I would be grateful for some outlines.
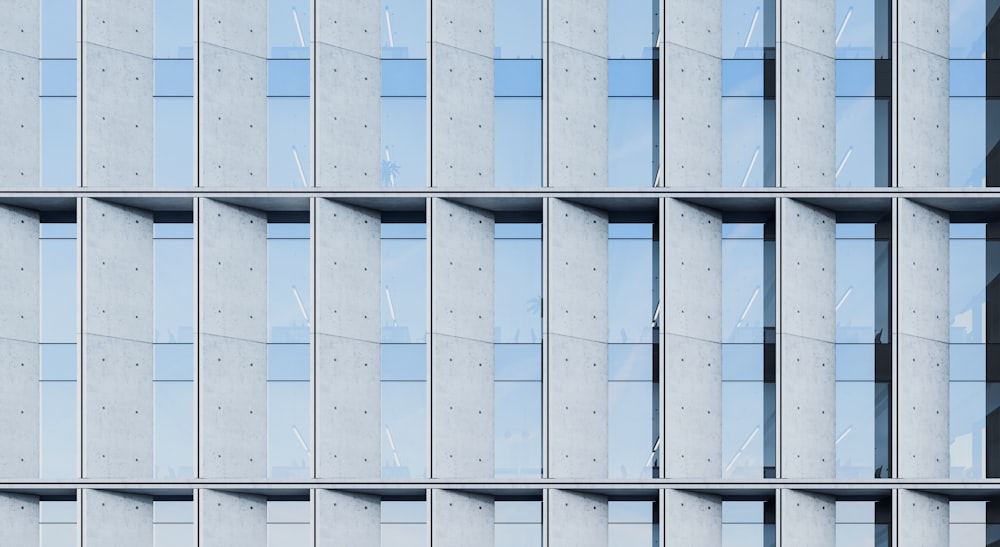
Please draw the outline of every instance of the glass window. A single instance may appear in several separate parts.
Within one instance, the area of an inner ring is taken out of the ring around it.
[[[954,547],[962,547],[974,545],[989,545],[987,538],[987,504],[997,502],[977,501],[949,501],[950,518],[949,527],[949,546]]]
[[[397,501],[383,500],[380,505],[381,509],[381,547],[427,547],[428,543],[427,530],[427,509],[425,501]]]
[[[541,0],[506,0],[495,4],[495,27],[494,31],[495,49],[494,58],[499,59],[540,59],[542,55],[542,25],[543,17]]]
[[[427,128],[426,111],[427,101],[425,97],[386,97],[382,99],[381,119],[382,153],[381,181],[383,187],[427,187]]]
[[[499,501],[494,502],[495,520],[495,547],[542,547],[543,542],[542,531],[542,503],[538,501]]]
[[[658,503],[651,501],[608,501],[608,547],[636,547],[657,545],[658,527]]]
[[[836,501],[836,546],[841,547],[851,547],[859,545],[870,545],[874,547],[889,547],[890,541],[891,514],[890,501]]]
[[[659,33],[659,3],[646,0],[619,0],[608,3],[608,52],[609,58],[616,59],[622,58],[637,59],[653,59]]]
[[[193,59],[194,28],[194,10],[195,2],[190,0],[154,0],[154,56],[158,59]]]
[[[538,187],[542,185],[542,103],[541,99],[542,81],[542,62],[532,60],[496,60],[494,64],[495,80],[495,149],[495,168],[494,185],[498,187]]]
[[[775,509],[773,501],[734,501],[723,500],[722,505],[722,547],[774,547],[776,543],[775,522]]]
[[[40,543],[41,547],[76,547],[78,538],[77,521],[77,501],[51,501],[41,500],[39,504],[39,521]]]
[[[310,54],[311,30],[310,2],[301,0],[268,0],[268,19],[267,23],[268,39],[268,57],[272,59],[308,59]]]
[[[391,0],[383,4],[383,14],[381,25],[382,59],[426,59],[427,54],[426,21],[427,2],[423,0]]]
[[[153,523],[154,547],[193,547],[195,543],[194,510],[192,501],[165,501],[155,500],[153,504]]]
[[[73,0],[41,0],[41,54],[43,58],[75,59],[77,55],[77,2]]]
[[[950,8],[949,19],[950,55],[951,59],[985,59],[987,55],[986,31],[988,26],[986,0],[950,0],[949,4]]]
[[[312,535],[312,505],[310,501],[284,501],[268,500],[267,505],[267,547],[309,547],[313,546]]]
[[[723,0],[722,7],[723,59],[764,59],[766,48],[775,48],[775,5],[773,0]]]

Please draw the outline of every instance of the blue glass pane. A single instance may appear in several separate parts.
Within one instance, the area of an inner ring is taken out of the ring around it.
[[[312,508],[309,501],[285,501],[269,500],[266,507],[267,513],[266,519],[268,523],[307,523],[311,521],[312,517]]]
[[[427,93],[427,62],[423,60],[408,59],[404,60],[395,59],[393,60],[382,60],[381,65],[381,96],[386,97],[425,97]]]
[[[608,385],[608,477],[612,479],[625,479],[648,478],[652,477],[653,449],[658,433],[657,418],[653,410],[657,408],[657,384],[643,381],[610,381]]]
[[[610,523],[649,523],[653,522],[654,516],[654,510],[652,502],[644,501],[608,501],[608,519]]]
[[[494,64],[495,86],[495,97],[541,97],[542,91],[542,62],[531,60],[496,60]]]
[[[986,166],[985,161],[986,139],[986,101],[982,98],[951,98],[950,103],[949,149],[950,153],[950,179],[952,187],[984,187],[986,183]]]
[[[836,14],[837,34],[835,39],[836,47],[836,58],[841,59],[875,59],[875,46],[877,35],[876,27],[875,2],[883,0],[837,0],[836,5]]]
[[[649,344],[608,344],[608,365],[609,381],[640,381],[651,382],[653,377],[653,369],[656,365],[653,359],[653,346]]]
[[[384,239],[424,239],[426,236],[426,225],[423,223],[391,223],[383,222],[381,226],[381,237]]]
[[[40,424],[41,478],[64,478],[77,477],[77,386],[75,381],[42,381],[40,385]]]
[[[755,501],[746,502],[744,501],[722,501],[722,521],[724,524],[731,523],[763,523],[764,515],[764,503]]]
[[[267,344],[268,355],[267,376],[268,381],[310,381],[310,346],[307,342],[297,344]]]
[[[189,478],[193,476],[195,407],[193,381],[156,381],[154,385],[154,440],[155,456],[154,471],[155,477],[168,479]]]
[[[986,13],[987,15],[986,0],[950,0],[949,28],[950,46],[950,57],[954,59],[984,59],[986,55]]]
[[[722,96],[727,97],[764,97],[764,64],[759,60],[723,60],[722,65]]]
[[[496,381],[541,381],[541,344],[496,344],[494,346],[495,366],[494,377]]]
[[[310,235],[310,224],[302,222],[272,222],[268,222],[267,231],[267,239],[309,239]]]
[[[982,239],[952,239],[950,243],[949,273],[950,339],[951,343],[976,343],[981,344],[986,342],[986,241]]]
[[[424,0],[391,0],[384,3],[381,24],[382,58],[402,58],[425,59],[427,54],[426,19],[426,13],[428,2]]]
[[[505,0],[501,2],[496,2],[494,7],[495,11],[495,57],[499,59],[539,59],[542,55],[542,0]]]
[[[763,443],[764,435],[764,412],[765,388],[762,382],[748,381],[734,382],[724,381],[722,385],[722,434],[723,474],[724,478],[762,478],[765,464]]]
[[[722,175],[724,187],[764,187],[765,163],[764,138],[764,101],[760,98],[722,98],[722,143],[723,155]]]
[[[873,239],[875,232],[875,225],[872,223],[838,223],[835,229],[835,234],[837,239]]]
[[[838,343],[835,350],[836,354],[836,381],[862,381],[873,382],[875,378],[875,344],[848,344]]]
[[[67,343],[63,344],[40,344],[40,381],[75,381],[77,376],[77,359],[76,344]]]
[[[311,21],[310,16],[310,2],[306,0],[268,0],[268,19],[267,26],[268,36],[269,58],[292,58],[307,59],[309,55]]]
[[[608,57],[614,59],[622,58],[639,59],[652,59],[652,49],[656,42],[659,30],[658,21],[658,2],[647,0],[617,0],[607,4],[608,17]]]
[[[836,382],[836,425],[837,439],[836,448],[837,468],[836,472],[837,478],[872,478],[874,473],[875,433],[874,427],[875,417],[875,382]]]
[[[382,239],[382,293],[379,297],[381,304],[382,342],[387,343],[423,343],[426,338],[427,289],[426,284],[426,244],[424,240],[416,239]]]
[[[652,547],[656,544],[654,540],[654,529],[653,525],[647,524],[609,524],[608,529],[608,547],[641,547],[645,546]]]
[[[542,100],[535,98],[497,98],[495,102],[495,174],[494,183],[496,187],[540,187],[542,183]]]
[[[540,381],[504,381],[495,383],[495,477],[540,477],[542,469],[542,440],[541,436],[542,416],[542,389]]]
[[[311,547],[313,534],[311,524],[307,523],[301,523],[292,524],[282,523],[273,523],[267,525],[267,546],[298,547]]]
[[[41,0],[41,53],[43,58],[77,58],[77,20],[78,2],[74,0]]]
[[[40,96],[57,97],[75,97],[77,93],[77,69],[75,60],[40,60],[41,76],[41,89]]]
[[[166,523],[158,524],[154,523],[153,529],[154,541],[155,547],[193,547],[195,535],[194,530],[194,525],[189,523]]]
[[[426,128],[426,106],[427,102],[425,98],[384,98],[382,102],[381,117],[383,162],[382,167],[382,187],[427,187]]]
[[[542,234],[541,224],[537,223],[522,223],[504,222],[495,224],[495,239],[540,239]]]
[[[494,541],[494,547],[542,547],[542,526],[539,524],[503,524],[498,522],[495,526]]]
[[[764,225],[761,223],[732,223],[728,222],[723,224],[722,235],[723,239],[762,239],[764,235]]]
[[[311,436],[310,385],[309,381],[268,381],[267,386],[267,412],[268,478],[305,478],[309,476],[310,463],[311,459],[310,452],[312,444]]]
[[[495,511],[495,522],[499,524],[502,523],[542,523],[542,505],[540,501],[496,501],[494,505]]]
[[[76,241],[72,239],[42,239],[41,244],[41,341],[49,343],[75,343],[77,328],[77,286]]]
[[[382,422],[381,441],[382,478],[422,478],[426,476],[427,398],[425,381],[383,381],[381,385],[381,416]]]
[[[837,98],[836,103],[836,155],[837,161],[836,182],[838,187],[873,187],[875,178],[875,142],[876,122],[875,118],[876,100],[868,98]]]
[[[654,61],[640,60],[608,60],[608,96],[613,97],[652,97],[653,87]]]
[[[192,239],[156,239],[154,243],[154,260],[155,264],[154,281],[154,326],[155,330],[154,341],[160,343],[193,343],[194,301],[194,243]]]
[[[309,187],[311,168],[310,135],[310,103],[308,98],[268,98],[268,187]]]
[[[381,520],[382,524],[389,523],[425,523],[427,519],[427,509],[426,502],[422,501],[382,501],[380,505],[381,509]]]
[[[193,58],[194,12],[195,1],[191,0],[154,0],[154,7],[154,57],[159,58]]]
[[[154,381],[193,381],[194,348],[193,344],[154,344]]]
[[[310,60],[268,60],[267,65],[267,95],[273,97],[310,97]]]
[[[608,317],[609,341],[613,343],[652,343],[652,319],[658,295],[654,282],[653,250],[655,245],[652,240],[612,239],[608,243]]]
[[[268,341],[275,343],[309,343],[311,310],[310,269],[310,243],[308,239],[268,239],[268,315]]]
[[[427,374],[427,365],[426,346],[422,344],[381,344],[381,380],[386,381],[425,381]]]
[[[722,32],[723,59],[739,58],[763,58],[763,46],[772,44],[765,44],[765,26],[764,0],[726,0],[723,6],[722,15]]]
[[[77,187],[77,98],[45,97],[40,100],[41,110],[41,187]]]
[[[955,501],[953,500],[949,502],[949,519],[950,523],[986,523],[986,501]]]
[[[192,187],[194,183],[194,104],[193,98],[156,97],[154,101],[155,177],[155,187]]]
[[[985,238],[986,230],[986,223],[954,223],[954,222],[949,225],[950,238],[955,239],[981,239]]]
[[[542,251],[541,240],[500,239],[495,241],[495,341],[510,343],[540,343],[542,336],[541,302],[542,286]]]
[[[764,343],[765,312],[764,243],[762,239],[727,239],[722,242],[722,285],[723,291],[722,310],[723,342]]]
[[[40,224],[40,237],[44,239],[75,239],[77,234],[76,224],[72,222],[63,223],[61,222],[47,222]]]
[[[875,92],[875,72],[874,61],[860,60],[837,60],[836,65],[836,93],[837,97],[852,96],[861,96],[865,97],[874,96]]]
[[[659,114],[657,101],[645,98],[608,98],[608,187],[652,187],[655,180],[658,166],[658,149],[655,131]]]
[[[759,524],[724,523],[722,527],[722,547],[765,547],[765,525]]]
[[[383,524],[381,528],[381,541],[380,545],[383,547],[426,547],[428,544],[426,525],[422,524]]]
[[[194,513],[193,502],[189,501],[162,501],[158,500],[153,502],[153,523],[194,523]]]
[[[155,96],[193,97],[194,81],[194,69],[192,60],[154,60],[155,80]]]
[[[764,350],[762,344],[722,344],[722,351],[723,381],[750,381],[763,382],[763,368]]]
[[[949,62],[950,80],[950,96],[982,97],[986,95],[986,62],[982,60],[953,60]]]
[[[873,343],[876,334],[875,329],[875,240],[849,239],[838,239],[836,243],[836,320],[837,326],[836,341],[840,343]]]
[[[608,225],[608,235],[609,239],[643,239],[650,240],[653,236],[653,223],[648,223],[615,222]]]
[[[949,345],[950,354],[949,365],[950,381],[973,381],[984,382],[986,374],[986,344],[959,344],[953,343]]]
[[[984,382],[950,382],[949,428],[950,446],[950,478],[976,479],[985,477],[986,426],[985,422],[986,410],[986,391]]]

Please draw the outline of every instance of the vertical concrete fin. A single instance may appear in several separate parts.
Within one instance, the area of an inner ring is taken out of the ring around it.
[[[808,545],[814,547],[836,547],[836,501],[834,497],[809,492],[786,489],[782,489],[777,492],[780,497],[779,533],[780,537],[780,545],[789,546]]]
[[[0,39],[6,44],[11,25],[24,29],[34,36],[34,47],[23,50],[19,54],[0,45],[0,86],[4,90],[4,100],[0,102],[0,187],[36,187],[40,185],[41,102],[39,98],[40,74],[37,46],[39,42],[37,32],[39,16],[37,2],[16,2],[13,16],[16,20],[0,23]],[[34,21],[17,25],[20,11],[33,11],[25,8],[30,5],[34,7]],[[30,39],[17,38],[19,42],[28,43]],[[5,10],[5,18],[10,14]]]
[[[435,478],[488,478],[494,475],[494,360],[493,355],[494,293],[494,218],[491,212],[440,199],[431,201],[431,240],[432,341],[431,358],[432,379],[432,473]]]
[[[153,500],[152,496],[138,494],[84,489],[82,499],[83,521],[83,547],[130,547],[138,545],[153,545]]]
[[[666,521],[664,525],[667,545],[681,545],[693,547],[714,547],[722,544],[722,500],[719,496],[669,489],[665,491],[666,509]]]
[[[895,522],[898,533],[898,545],[910,547],[931,547],[949,544],[950,507],[948,499],[943,496],[899,488],[898,493]]]
[[[313,490],[316,502],[316,547],[381,547],[381,515],[380,498],[376,496],[349,492],[325,490]]]
[[[779,202],[778,243],[781,247],[780,272],[781,332],[779,337],[781,380],[781,478],[832,478],[835,474],[835,426],[836,390],[835,359],[836,219],[832,212],[783,197]]]
[[[200,469],[203,477],[226,478],[262,478],[266,476],[266,410],[267,406],[266,301],[267,278],[266,269],[267,245],[267,219],[265,213],[203,198],[199,210],[199,310],[200,318],[199,375]]]
[[[487,547],[494,545],[495,514],[493,498],[485,495],[445,490],[431,490],[431,545],[438,547],[463,547],[473,545]]]
[[[548,81],[548,95],[560,98],[549,102],[548,127],[548,187],[573,187],[603,188],[608,185],[608,74],[606,53],[599,55],[572,48],[556,41],[550,33]],[[604,4],[603,0],[595,2],[577,2],[582,5]],[[550,18],[554,17],[555,6],[549,5]],[[601,29],[606,28],[606,23],[601,22]]]
[[[670,290],[664,300],[663,321],[666,339],[666,436],[668,440],[665,461],[665,475],[678,478],[701,478],[720,477],[722,472],[722,358],[721,354],[722,326],[722,220],[721,213],[668,198],[665,203],[666,242],[665,247],[665,285]]]
[[[267,547],[267,502],[264,496],[203,489],[197,491],[199,496],[198,509],[198,547]]]
[[[0,537],[0,547],[16,547],[40,545],[39,508],[39,501],[37,496],[2,492],[0,496],[0,530],[4,530]]]
[[[315,331],[316,335],[316,424],[317,476],[324,478],[378,478],[380,471],[380,322],[380,214],[374,211],[319,198],[314,213],[317,238],[315,243],[316,297]]]
[[[896,110],[898,144],[897,187],[949,187],[949,98],[950,94],[949,63],[949,22],[950,4],[948,0],[914,0],[898,3],[896,43],[898,54],[895,71],[898,76],[897,88],[902,91],[893,100]]]
[[[150,212],[92,199],[84,199],[82,231],[84,312],[83,317],[83,401],[84,423],[83,454],[84,476],[91,478],[119,477],[124,478],[152,477],[154,465],[153,351],[154,287],[153,217]]]
[[[0,451],[0,476],[7,478],[37,478],[39,474],[39,434],[40,412],[39,387],[39,326],[40,270],[39,217],[36,212],[0,205],[0,256],[5,257],[0,263],[0,311],[0,420]]]
[[[608,224],[605,212],[553,198],[548,200],[548,233],[560,235],[548,239],[548,372],[548,471],[551,478],[606,477],[608,453],[607,439],[608,413],[607,383],[608,379],[607,331],[608,303]]]
[[[548,546],[553,547],[606,547],[608,543],[608,504],[606,496],[561,490],[549,490],[547,515],[548,519]]]
[[[897,391],[898,395],[898,468],[895,475],[902,478],[947,478],[949,474],[949,305],[949,218],[947,213],[906,199],[898,199],[897,224],[894,231],[898,264],[898,323],[895,343],[898,357]]]

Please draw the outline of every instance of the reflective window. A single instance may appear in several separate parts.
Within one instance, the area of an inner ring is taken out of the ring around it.
[[[891,501],[887,500],[878,501],[836,501],[836,546],[841,547],[852,547],[862,545],[869,545],[875,547],[889,547],[890,543],[891,513]]]
[[[422,478],[427,476],[427,424],[428,408],[426,380],[428,368],[426,342],[427,289],[426,282],[426,233],[424,224],[399,224],[383,223],[381,245],[382,291],[379,297],[381,301],[382,344],[381,349],[381,454],[383,478]]]
[[[310,338],[312,299],[311,295],[309,226],[307,222],[284,223],[268,221],[267,315],[268,331],[267,410],[268,432],[268,476],[272,478],[304,478],[310,476],[312,433],[310,401]]]
[[[193,59],[194,25],[194,16],[195,2],[190,0],[154,0],[154,57],[158,59]]]
[[[78,423],[77,394],[77,336],[78,326],[77,301],[78,280],[76,223],[41,223],[40,228],[40,268],[41,272],[40,295],[41,320],[39,349],[40,353],[40,478],[66,478],[78,476],[77,428]]]
[[[383,500],[380,505],[381,513],[381,547],[428,547],[427,526],[427,507],[425,501],[395,501]]]
[[[495,520],[495,547],[542,547],[543,543],[542,528],[542,501],[499,501],[494,502]]]
[[[889,58],[890,24],[890,2],[886,0],[836,0],[836,59],[885,59]]]
[[[268,185],[272,187],[309,187],[311,178],[310,125],[310,68],[308,60],[268,60],[268,121],[267,125],[268,153]]]
[[[495,49],[494,58],[499,59],[542,59],[542,25],[543,17],[541,0],[506,0],[495,4],[495,26],[494,31]]]
[[[836,429],[837,478],[890,478],[891,341],[889,319],[889,305],[890,267],[888,221],[877,223],[837,224],[836,277]]]
[[[73,0],[41,0],[40,5],[41,58],[40,62],[41,86],[40,93],[40,186],[45,187],[74,187],[79,185],[77,87],[77,51],[78,45],[77,2]]]
[[[195,151],[194,143],[195,125],[194,118],[195,114],[193,94],[195,75],[193,57],[194,1],[155,0],[154,5],[154,73],[155,85],[153,102],[154,110],[154,185],[161,187],[194,187]]]
[[[495,187],[538,187],[542,185],[542,62],[534,60],[498,60],[494,63],[495,81]]]
[[[658,545],[658,503],[653,501],[613,501],[608,501],[608,547],[637,547]]]
[[[49,501],[41,500],[39,504],[39,521],[40,547],[76,547],[78,538],[77,521],[77,501]]]
[[[722,0],[723,59],[764,59],[768,53],[773,60],[773,49],[775,45],[775,5],[773,0]]]
[[[648,0],[619,0],[608,3],[608,54],[610,59],[655,59],[654,51],[660,33],[659,24],[659,3]]]
[[[949,546],[956,547],[990,545],[1000,530],[1000,522],[998,522],[996,507],[999,502],[995,498],[986,500],[966,501],[949,501]]]
[[[195,543],[194,510],[193,501],[165,501],[155,500],[153,504],[153,523],[154,547],[193,547]]]
[[[950,59],[987,59],[987,27],[988,23],[987,0],[950,0],[949,26],[950,50]]]
[[[838,187],[888,187],[891,176],[889,163],[891,128],[890,124],[891,66],[888,60],[837,60],[836,65],[837,110],[836,115],[837,160],[835,178]]]
[[[773,501],[722,501],[722,547],[774,547],[776,543],[775,516],[775,505]]]
[[[75,59],[77,55],[77,0],[41,0],[41,19],[40,23],[41,33],[41,52],[42,58],[53,59],[57,58],[68,59]]]
[[[312,505],[310,501],[285,501],[267,500],[267,547],[309,547],[313,546],[312,519]]]
[[[402,58],[419,59],[427,59],[427,24],[426,20],[428,3],[424,0],[391,0],[384,3],[381,26],[382,59],[398,59]]]
[[[608,337],[608,477],[626,479],[657,477],[659,470],[658,445],[659,425],[658,330],[655,326],[654,315],[659,298],[659,270],[658,245],[653,236],[657,225],[650,223],[610,223],[609,228],[608,253]]]
[[[268,19],[267,23],[268,41],[268,59],[308,59],[310,55],[311,29],[310,2],[301,0],[268,0]]]

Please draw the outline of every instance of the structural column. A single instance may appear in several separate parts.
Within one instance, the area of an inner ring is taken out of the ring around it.
[[[154,0],[142,0],[130,4],[126,10],[118,0],[88,0],[83,11],[83,100],[84,186],[98,187],[153,186],[154,165],[154,73],[153,58],[154,36]]]
[[[4,303],[0,308],[0,447],[0,476],[7,478],[39,478],[40,409],[39,386],[40,372],[39,349],[39,313],[40,281],[39,218],[37,213],[0,204],[0,256],[5,257],[0,262],[0,301]]]
[[[88,478],[111,477],[131,478],[152,477],[154,466],[154,415],[153,380],[154,286],[153,215],[148,212],[93,199],[84,199],[82,220],[83,278],[83,476]]]
[[[907,0],[898,3],[895,54],[898,93],[893,102],[896,106],[897,178],[896,187],[949,187],[949,96],[950,92],[949,67],[949,0]]]
[[[835,370],[835,309],[836,219],[832,212],[786,198],[780,198],[778,204],[779,280],[780,323],[778,329],[780,412],[778,439],[780,449],[779,478],[833,478],[835,474],[836,375]]]
[[[198,201],[199,317],[200,324],[198,381],[199,401],[199,452],[200,476],[214,478],[266,478],[267,400],[266,306],[267,282],[267,218],[263,212],[202,198]]]
[[[82,497],[83,521],[82,519],[83,539],[82,547],[131,547],[137,545],[153,545],[154,536],[153,523],[153,498],[148,495],[85,489]]]
[[[894,521],[897,540],[894,545],[912,547],[931,547],[949,544],[949,531],[950,511],[949,500],[944,496],[911,490],[899,489],[896,492],[896,509]]]
[[[437,478],[491,478],[494,474],[494,307],[494,222],[493,213],[441,199],[431,199],[431,342],[431,419],[432,477]]]
[[[663,311],[666,368],[665,389],[665,426],[664,475],[673,478],[720,478],[722,472],[722,217],[718,212],[668,198],[665,202],[666,241],[665,246],[665,294]]]
[[[313,491],[316,509],[315,527],[316,547],[381,547],[381,510],[379,497],[366,494],[318,489]]]
[[[494,0],[434,0],[431,27],[431,119],[433,150],[431,157],[431,184],[436,187],[492,187],[494,176],[494,78],[493,56],[495,46],[494,33]]]
[[[40,46],[40,19],[41,3],[30,0],[7,3],[4,8],[4,20],[0,24],[0,86],[4,90],[4,100],[0,102],[0,186],[9,187],[17,186],[26,187],[40,186],[40,70],[39,66]]]
[[[832,187],[836,185],[836,100],[835,73],[836,25],[836,0],[781,0],[779,53],[780,89],[780,105],[781,187]]]
[[[0,547],[15,547],[39,545],[40,536],[39,515],[39,501],[37,496],[2,492],[0,496],[0,530],[4,530],[0,537]]]
[[[720,187],[722,177],[722,0],[695,2],[687,0],[665,0],[666,16],[666,40],[663,53],[665,57],[665,93],[662,98],[666,114],[665,135],[666,164],[664,185],[674,187]]]
[[[198,74],[199,186],[214,187],[265,187],[267,181],[267,2],[246,3],[239,0],[203,0],[198,3],[199,11]]]
[[[666,545],[683,545],[693,547],[713,547],[722,545],[722,501],[720,496],[676,490],[665,490],[666,522],[662,524],[666,532]]]
[[[474,545],[488,547],[494,544],[494,533],[495,522],[494,503],[492,497],[480,494],[443,490],[430,490],[431,514],[431,544],[435,547],[462,547]]]
[[[198,547],[267,547],[267,502],[264,496],[203,489],[197,491],[198,498]]]
[[[608,109],[607,34],[608,0],[549,0],[548,5],[548,98],[548,186],[553,187],[606,187],[608,182]]]
[[[380,100],[381,93],[380,28],[382,19],[381,2],[374,0],[345,2],[341,0],[316,0],[316,39],[314,43],[316,84],[315,119],[316,150],[323,151],[316,155],[317,186],[356,187],[379,187],[381,163]]]
[[[778,520],[780,544],[784,546],[808,545],[814,547],[836,547],[836,500],[831,496],[796,490],[778,489],[780,515]]]
[[[923,478],[947,478],[949,474],[949,343],[949,217],[946,213],[907,199],[897,199],[895,234],[896,238],[898,318],[895,344],[898,358],[897,385],[897,458],[895,476],[906,479]]]
[[[548,477],[553,478],[584,478],[607,477],[608,468],[608,397],[607,393],[608,371],[608,220],[605,212],[551,197],[548,203],[548,334]]]
[[[549,490],[547,508],[548,536],[546,544],[551,547],[606,547],[608,543],[608,505],[606,496],[562,490]]]
[[[381,220],[378,212],[320,198],[315,201],[314,216],[316,239],[315,244],[316,300],[315,342],[316,346],[316,476],[322,478],[378,478],[380,474],[380,401],[381,397],[380,342],[380,237]]]

